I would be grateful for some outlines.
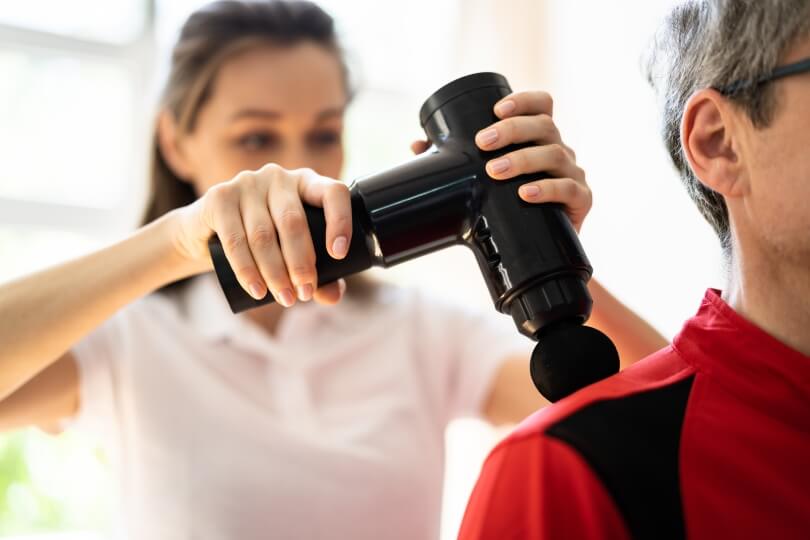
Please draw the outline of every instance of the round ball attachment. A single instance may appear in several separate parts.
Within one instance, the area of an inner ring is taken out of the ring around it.
[[[619,368],[619,355],[614,345],[608,337],[596,329],[571,322],[563,322],[551,325],[543,329],[538,336],[538,343],[533,352],[530,364],[530,371],[533,383],[542,395],[552,403],[584,387],[618,372]]]

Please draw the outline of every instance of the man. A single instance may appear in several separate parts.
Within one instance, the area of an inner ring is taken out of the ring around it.
[[[810,3],[806,0],[693,0],[676,8],[661,29],[650,63],[650,80],[662,98],[665,142],[691,196],[718,234],[728,259],[728,279],[724,292],[709,290],[696,316],[688,321],[672,345],[626,370],[530,417],[490,454],[470,500],[460,533],[460,538],[810,538]]]

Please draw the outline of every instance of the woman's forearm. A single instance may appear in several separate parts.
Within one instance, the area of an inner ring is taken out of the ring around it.
[[[594,304],[591,316],[587,324],[598,329],[610,337],[616,346],[621,360],[622,367],[626,367],[631,364],[666,346],[668,342],[660,333],[647,322],[613,296],[600,284],[596,280],[592,279],[589,284],[589,289],[593,298]]]
[[[174,217],[170,214],[140,229],[124,240],[91,254],[0,286],[0,399],[4,398],[58,358],[83,337],[122,307],[140,297],[166,284],[204,270],[180,256],[174,246],[171,233]]]

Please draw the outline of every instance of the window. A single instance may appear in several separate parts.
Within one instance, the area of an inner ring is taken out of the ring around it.
[[[126,67],[112,59],[32,48],[6,46],[0,48],[0,70],[4,75],[0,85],[0,146],[4,152],[3,167],[0,171],[0,195],[9,198],[65,205],[112,209],[121,204],[127,189],[126,182],[111,177],[110,171],[124,171],[132,160],[132,145],[122,142],[131,140],[135,132],[131,113],[134,97]]]
[[[148,127],[146,74],[151,70],[150,12],[148,0],[78,0],[70,3],[57,0],[30,0],[0,3],[0,139],[0,281],[78,255],[131,227],[137,216],[143,192],[145,132]],[[98,537],[85,531],[106,531],[115,501],[106,465],[92,444],[71,432],[54,438],[31,428],[0,436],[0,533],[2,537],[51,531],[80,531],[77,540],[91,540]]]
[[[0,68],[4,76],[0,81],[0,144],[3,166],[0,170],[0,228],[13,227],[29,230],[73,231],[97,242],[133,226],[144,191],[143,179],[146,133],[150,122],[147,108],[148,77],[151,67],[151,39],[144,26],[149,12],[146,0],[132,0],[117,3],[90,1],[67,3],[52,1],[4,3],[0,8]],[[0,268],[0,280],[13,276],[7,264]],[[0,245],[4,260],[13,259],[7,243]],[[84,9],[93,11],[94,17],[86,17]],[[116,30],[115,39],[103,32]],[[127,16],[137,8],[138,16]]]
[[[11,28],[27,29],[62,36],[121,45],[133,42],[142,34],[148,18],[148,4],[143,0],[76,0],[69,2],[61,2],[57,0],[27,0],[18,2],[4,2],[0,12],[0,24],[7,25]]]

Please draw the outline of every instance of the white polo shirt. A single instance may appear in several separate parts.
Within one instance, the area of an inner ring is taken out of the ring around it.
[[[441,510],[445,427],[452,418],[479,415],[498,366],[508,355],[530,352],[531,342],[518,334],[510,319],[495,313],[479,314],[428,299],[418,292],[384,286],[376,299],[364,304],[348,298],[332,308],[307,302],[285,312],[275,336],[269,335],[245,317],[231,314],[212,274],[196,278],[178,299],[156,294],[129,305],[73,348],[80,372],[81,404],[72,426],[98,435],[120,477],[123,528],[127,537],[139,540],[309,538],[395,539],[438,539]]]

